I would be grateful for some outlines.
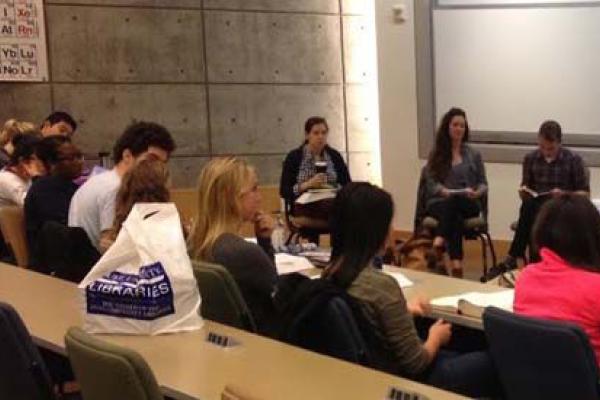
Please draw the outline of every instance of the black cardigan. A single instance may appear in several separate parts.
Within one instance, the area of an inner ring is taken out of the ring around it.
[[[293,188],[296,183],[303,156],[303,152],[304,144],[303,145],[289,152],[284,161],[283,166],[280,184],[280,196],[288,201],[293,202],[297,196],[293,193]],[[327,145],[326,145],[324,150],[330,157],[333,163],[337,176],[337,183],[343,186],[352,181],[347,167],[340,153],[334,149]]]

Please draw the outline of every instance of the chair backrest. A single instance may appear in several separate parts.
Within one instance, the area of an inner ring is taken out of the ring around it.
[[[199,290],[202,298],[201,309],[201,317],[234,327],[252,332],[256,332],[256,326],[252,316],[247,306],[235,281],[231,275],[225,268],[220,265],[194,260],[193,263],[193,271],[198,284]]]
[[[291,344],[326,355],[362,365],[370,365],[370,355],[360,331],[351,308],[341,296],[332,296],[321,302],[317,295],[313,300],[309,301],[290,326],[285,335],[285,341]]]
[[[507,399],[563,399],[596,400],[600,399],[598,369],[595,356],[585,333],[575,324],[537,319],[521,316],[493,307],[487,307],[483,315],[483,322],[493,360],[498,372]]]
[[[12,206],[0,208],[0,228],[5,241],[7,242],[12,252],[18,266],[23,267],[29,267],[29,254],[26,235],[25,226],[24,212],[22,207]]]
[[[47,221],[43,226],[37,236],[37,242],[31,253],[31,262],[32,268],[39,272],[49,274],[53,273],[56,277],[78,283],[83,279],[99,259],[101,255],[98,251],[91,243],[85,231],[79,227],[68,227],[55,221]]]
[[[5,399],[36,400],[42,399],[47,400],[54,399],[50,377],[42,359],[19,315],[10,305],[0,302],[0,398]]]
[[[113,345],[100,340],[86,333],[82,329],[73,327],[69,329],[65,337],[65,342],[69,358],[76,377],[81,387],[81,391],[84,399],[89,400],[123,399],[134,400],[164,400],[158,384],[150,368],[142,357],[137,353],[129,349]]]

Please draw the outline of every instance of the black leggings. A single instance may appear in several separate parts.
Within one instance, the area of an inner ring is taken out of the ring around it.
[[[478,216],[480,212],[480,208],[477,201],[461,196],[452,196],[448,198],[431,204],[428,209],[428,214],[438,220],[437,235],[442,236],[446,241],[449,255],[451,260],[462,260],[464,256],[462,240],[464,231],[464,220],[468,218],[473,218]]]

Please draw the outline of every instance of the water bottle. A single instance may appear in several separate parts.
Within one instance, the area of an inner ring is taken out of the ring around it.
[[[280,217],[276,217],[276,224],[271,237],[273,247],[276,253],[284,251],[285,245],[285,227]]]

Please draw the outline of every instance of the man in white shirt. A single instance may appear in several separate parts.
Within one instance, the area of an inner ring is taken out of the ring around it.
[[[138,122],[129,126],[117,141],[113,149],[113,154],[115,165],[113,169],[91,177],[78,189],[71,201],[68,220],[68,225],[72,227],[80,227],[85,230],[92,244],[100,251],[100,241],[107,236],[114,220],[116,194],[119,189],[122,177],[134,164],[137,159],[150,154],[163,162],[167,162],[175,147],[173,139],[167,129],[157,124],[149,122]]]

